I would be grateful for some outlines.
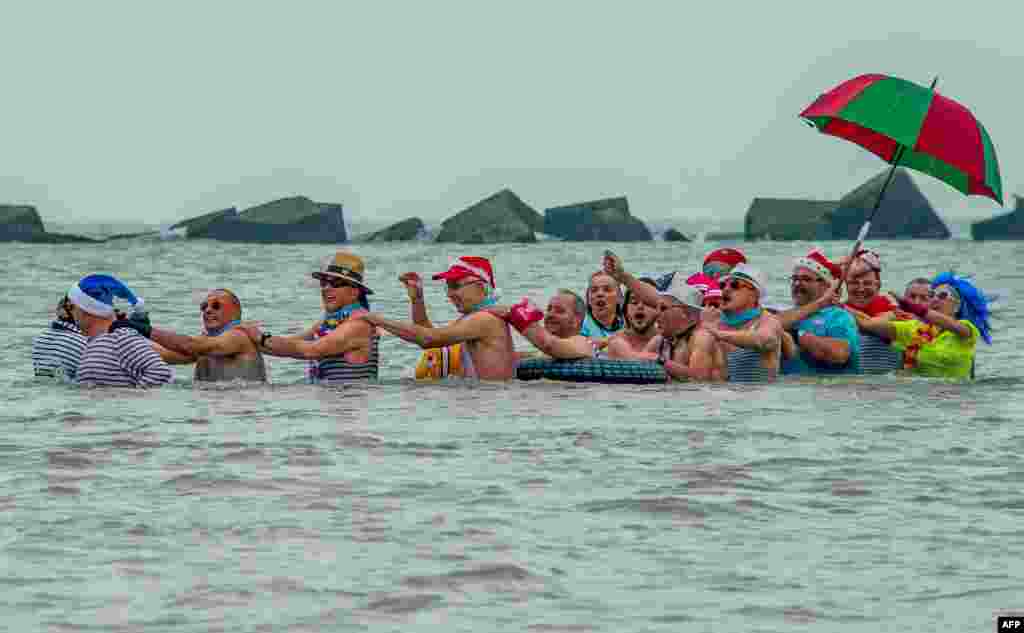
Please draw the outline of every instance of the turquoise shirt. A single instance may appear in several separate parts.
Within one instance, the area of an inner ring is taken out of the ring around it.
[[[620,330],[625,326],[622,318],[617,316],[611,328],[606,328],[599,322],[594,319],[588,312],[584,320],[580,330],[580,335],[590,338],[607,338]]]
[[[848,342],[850,349],[850,357],[844,365],[835,365],[818,361],[802,350],[799,357],[791,360],[782,360],[782,374],[815,375],[839,375],[860,373],[860,337],[855,320],[848,312],[838,306],[829,306],[798,322],[795,327],[796,332],[807,332],[819,336],[841,339]]]

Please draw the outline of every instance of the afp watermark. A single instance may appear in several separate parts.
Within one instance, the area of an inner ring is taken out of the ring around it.
[[[1024,633],[1024,611],[997,613],[995,619],[995,631],[998,633]]]

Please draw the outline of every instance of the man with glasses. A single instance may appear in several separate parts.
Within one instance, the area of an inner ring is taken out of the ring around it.
[[[276,336],[253,325],[238,326],[265,354],[307,360],[307,380],[312,383],[333,383],[377,379],[379,369],[379,336],[374,328],[359,317],[369,310],[368,296],[373,291],[364,283],[365,265],[361,257],[340,250],[323,268],[310,274],[320,283],[320,295],[324,311],[323,317],[301,334],[286,336]]]
[[[720,315],[716,310],[709,310],[704,327],[722,347],[726,355],[728,370],[728,381],[733,382],[767,382],[776,380],[780,368],[782,328],[778,320],[761,306],[761,298],[765,290],[764,276],[760,271],[744,263],[739,263],[721,280],[722,304]],[[713,315],[719,316],[716,322]]]
[[[267,374],[264,360],[255,343],[239,328],[242,312],[240,301],[232,291],[222,288],[210,291],[199,306],[204,334],[197,336],[182,335],[163,328],[152,328],[150,336],[164,360],[171,364],[195,364],[194,382],[211,382],[237,380],[266,382]]]
[[[836,304],[836,285],[842,274],[841,268],[816,249],[796,260],[791,279],[791,296],[797,308],[779,313],[778,318],[785,331],[783,344],[784,356],[781,373],[808,375],[854,374],[860,372],[860,338],[856,322],[848,312]]]
[[[496,285],[491,263],[484,257],[464,256],[451,265],[446,271],[433,275],[433,279],[445,281],[449,300],[461,316],[456,321],[440,327],[415,323],[389,320],[376,313],[362,313],[358,318],[362,321],[391,333],[424,349],[439,348],[461,343],[461,377],[485,380],[508,380],[514,377],[514,350],[509,324],[499,315],[487,310],[496,304]]]

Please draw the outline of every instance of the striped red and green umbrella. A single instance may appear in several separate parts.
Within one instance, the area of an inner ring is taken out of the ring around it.
[[[822,132],[854,142],[892,164],[910,168],[937,178],[965,194],[987,196],[1002,205],[1002,187],[999,169],[993,144],[986,130],[966,107],[930,89],[906,80],[879,74],[867,74],[850,79],[822,95],[799,115]]]

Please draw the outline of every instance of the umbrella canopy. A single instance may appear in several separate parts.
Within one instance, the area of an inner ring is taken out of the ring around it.
[[[854,142],[890,163],[911,168],[939,179],[965,194],[987,196],[1002,205],[1002,185],[994,147],[986,130],[967,108],[933,90],[905,80],[880,74],[867,74],[850,79],[822,95],[799,115],[822,132]]]

